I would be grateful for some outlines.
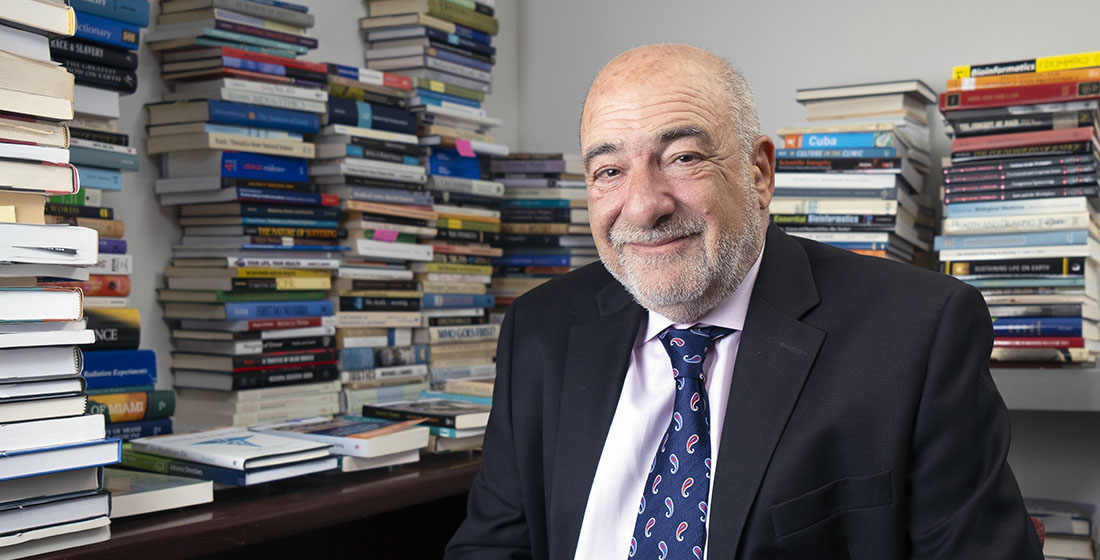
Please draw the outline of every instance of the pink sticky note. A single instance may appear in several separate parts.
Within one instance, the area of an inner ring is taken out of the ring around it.
[[[376,229],[374,232],[374,240],[388,242],[392,242],[396,241],[398,237],[398,233],[396,230],[380,229]]]
[[[456,139],[455,144],[456,144],[456,148],[459,154],[464,157],[477,157],[473,149],[469,140],[463,139]]]

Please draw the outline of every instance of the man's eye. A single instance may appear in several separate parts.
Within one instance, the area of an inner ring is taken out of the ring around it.
[[[612,168],[610,169],[599,170],[596,174],[597,178],[611,178],[616,176],[622,172],[617,169]]]
[[[692,154],[682,154],[677,156],[675,161],[678,163],[690,163],[695,161],[698,159],[696,155]]]

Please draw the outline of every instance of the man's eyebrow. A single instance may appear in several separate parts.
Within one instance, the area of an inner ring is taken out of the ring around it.
[[[621,146],[611,143],[603,143],[589,149],[584,153],[583,160],[584,169],[588,169],[591,160],[602,155],[617,153],[622,150]]]
[[[712,142],[710,136],[700,128],[695,126],[686,126],[661,132],[657,136],[658,145],[668,144],[683,138],[696,138],[706,146],[711,146]]]

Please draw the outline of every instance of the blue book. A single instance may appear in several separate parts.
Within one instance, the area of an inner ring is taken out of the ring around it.
[[[285,48],[255,45],[231,40],[214,38],[212,37],[203,36],[192,39],[195,46],[218,47],[225,46],[255,52],[290,58],[294,58],[303,53],[297,50],[293,50],[291,45],[287,44]]]
[[[309,182],[308,167],[308,160],[299,158],[293,158],[238,152],[222,151],[220,168],[222,177],[301,183]]]
[[[523,266],[552,267],[573,266],[573,257],[569,255],[537,254],[531,254],[527,255],[508,255],[501,257],[493,257],[493,266],[510,266],[508,267]]]
[[[1082,337],[1082,317],[1003,317],[993,319],[994,337]]]
[[[266,62],[245,59],[229,56],[221,56],[221,61],[223,67],[275,76],[286,76],[286,68],[282,65]]]
[[[225,320],[256,319],[291,317],[328,316],[333,315],[333,303],[328,300],[318,300],[316,301],[260,302],[230,302],[225,304]]]
[[[118,439],[101,439],[76,443],[7,451],[0,455],[0,464],[3,464],[5,474],[0,476],[0,480],[8,480],[117,463],[120,459],[121,443]]]
[[[436,92],[426,89],[418,88],[415,96],[409,99],[409,105],[416,105],[429,104],[439,106],[444,102],[475,108],[481,108],[482,102],[444,93]]]
[[[504,199],[502,202],[502,208],[571,208],[571,201],[563,199]]]
[[[415,115],[408,111],[367,102],[336,98],[330,98],[328,102],[328,124],[343,124],[356,127],[411,134],[416,134],[417,122]]]
[[[470,158],[461,156],[455,149],[445,148],[433,149],[429,159],[429,174],[480,180],[482,176],[480,163],[478,158]]]
[[[83,353],[84,358],[83,375],[89,389],[143,385],[155,385],[157,377],[156,358],[154,350],[113,350],[111,351],[87,351]]]
[[[1065,288],[1069,287],[1080,288],[1085,287],[1085,278],[1079,277],[1071,277],[1067,278],[993,278],[989,279],[975,278],[959,278],[964,282],[979,289],[984,288]]]
[[[875,131],[877,132],[852,132],[784,135],[784,145],[793,145],[800,149],[829,149],[852,148],[887,148],[894,147],[894,138],[892,132]]]
[[[997,248],[1060,245],[1073,245],[1086,244],[1089,238],[1089,232],[1085,230],[1065,230],[1063,231],[1044,231],[1000,234],[936,236],[934,240],[934,251],[957,249]]]
[[[332,457],[282,465],[262,469],[240,470],[198,463],[165,456],[148,454],[135,451],[128,444],[122,447],[121,458],[123,466],[141,470],[208,480],[218,483],[237,486],[246,486],[335,468],[337,464],[337,457]]]
[[[886,159],[899,157],[896,148],[848,148],[844,149],[776,149],[776,159],[813,159],[817,158],[842,159],[846,158],[859,159],[875,158]]]
[[[375,348],[366,347],[364,348],[343,348],[340,352],[340,370],[355,370],[370,369],[375,366]]]
[[[125,442],[140,437],[149,437],[159,435],[172,433],[172,422],[171,418],[159,418],[127,422],[106,423],[106,435],[110,438],[118,438]]]
[[[298,54],[306,54],[309,49],[305,46],[268,39],[245,34],[222,30],[212,27],[208,27],[201,30],[202,37],[226,41],[250,44],[261,47],[272,48],[283,50],[288,50]]]
[[[451,62],[486,72],[491,72],[493,65],[489,63],[456,53],[452,51],[441,49],[435,49],[433,55],[437,58],[446,61]]]
[[[481,396],[456,394],[439,391],[420,391],[418,398],[423,399],[439,399],[461,401],[484,405],[492,405],[492,398]]]
[[[99,250],[98,248],[99,253],[116,254],[125,254],[127,251],[127,243],[125,240],[117,239],[109,239],[101,238],[98,240]]]
[[[1087,197],[1077,196],[1073,197],[1062,197],[1035,199],[1029,199],[959,203],[945,205],[945,217],[951,218],[981,216],[1006,216],[1051,214],[1092,211],[1092,206]]]
[[[148,0],[70,0],[69,4],[74,10],[135,25],[139,27],[148,27],[150,18],[150,12]]]
[[[120,170],[114,169],[106,169],[81,165],[75,165],[78,173],[81,188],[94,188],[104,190],[120,191],[122,188],[122,174]]]
[[[476,41],[456,34],[448,33],[442,30],[429,27],[421,27],[421,29],[427,37],[431,40],[449,44],[453,46],[480,53],[488,56],[492,56],[496,54],[496,48],[485,42]]]
[[[344,246],[326,245],[322,246],[310,245],[288,245],[266,244],[242,243],[240,248],[246,250],[262,250],[285,251],[293,251],[314,252],[318,251],[331,252],[346,251],[350,250],[350,246]]]
[[[338,221],[330,220],[320,220],[298,219],[257,217],[243,216],[240,219],[240,225],[273,226],[291,226],[321,228],[336,228],[340,225]]]
[[[357,145],[345,144],[347,156],[351,157],[371,159],[378,159],[375,154],[366,152],[363,147]],[[417,157],[409,155],[400,155],[400,161],[396,161],[396,163],[402,163],[408,165],[419,165],[420,161]]]
[[[76,16],[76,30],[74,37],[101,44],[118,47],[130,50],[135,50],[139,47],[140,28],[131,24],[83,12],[77,11]]]
[[[236,124],[267,128],[272,128],[289,131],[310,134],[318,132],[320,127],[320,118],[315,114],[240,103],[235,103],[217,100],[208,101],[209,120],[216,123]]]
[[[423,293],[421,305],[423,309],[440,308],[492,308],[495,304],[495,297],[491,294],[437,294]]]
[[[231,199],[219,198],[219,201],[239,201],[302,205],[307,206],[324,206],[335,207],[334,201],[339,200],[331,194],[304,192],[276,189],[269,189],[250,187],[232,187],[228,189],[222,191],[233,189],[237,195]]]
[[[308,6],[290,3],[279,0],[248,0],[254,3],[266,5],[281,8],[300,12],[304,13],[308,13]]]
[[[455,33],[458,37],[475,41],[487,45],[491,44],[492,38],[489,34],[464,26],[455,23]]]

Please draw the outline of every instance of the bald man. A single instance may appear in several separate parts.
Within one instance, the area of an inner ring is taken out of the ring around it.
[[[1042,559],[1042,554],[1008,464],[1009,418],[986,367],[993,338],[990,319],[979,292],[946,276],[797,239],[768,224],[768,208],[774,188],[774,144],[761,134],[750,89],[730,64],[704,51],[683,45],[652,45],[628,51],[608,63],[590,87],[580,125],[592,229],[602,262],[558,278],[516,300],[502,324],[493,411],[486,434],[483,467],[470,492],[467,518],[448,546],[448,559],[899,559]]]

